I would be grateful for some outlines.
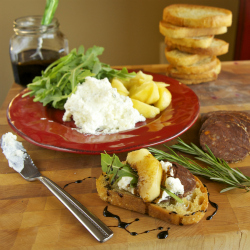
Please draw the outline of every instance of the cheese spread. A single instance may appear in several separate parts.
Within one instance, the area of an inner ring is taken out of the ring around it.
[[[167,173],[169,171],[171,176],[174,176],[172,165],[172,164],[173,163],[169,162],[160,161],[163,171],[165,171]]]
[[[72,116],[78,132],[90,134],[110,134],[134,128],[136,123],[142,121],[146,120],[133,106],[132,100],[128,96],[123,96],[118,93],[116,88],[112,88],[111,84],[107,78],[100,80],[93,77],[86,77],[85,80],[82,84],[78,84],[76,92],[71,95],[67,100],[64,107],[65,111],[63,118],[63,121],[70,121]]]
[[[13,134],[10,131],[2,136],[1,143],[1,147],[3,151],[3,153],[8,161],[10,167],[14,169],[15,171],[20,172],[21,172],[24,167],[24,160],[27,155],[27,153],[23,146],[21,142],[16,141],[17,137],[17,136]]]
[[[128,191],[129,192],[133,194],[134,194],[134,188],[130,187],[130,182],[131,182],[133,178],[131,177],[122,177],[118,182],[117,184],[119,188],[119,189]]]
[[[168,162],[161,161],[160,163],[161,163],[163,171],[167,173],[169,171],[171,176],[170,177],[166,178],[165,185],[166,189],[167,189],[171,192],[175,194],[175,195],[184,194],[184,187],[181,182],[179,178],[177,178],[171,177],[174,176],[172,165],[172,163]],[[157,203],[161,203],[160,202],[169,198],[169,194],[165,191],[163,191],[162,194],[161,198],[159,199]]]

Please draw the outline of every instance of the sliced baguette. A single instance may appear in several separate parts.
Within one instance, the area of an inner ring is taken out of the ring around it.
[[[209,57],[202,59],[191,65],[187,66],[181,66],[177,65],[175,66],[176,70],[180,73],[187,74],[200,74],[204,72],[209,71],[216,68],[217,64],[219,63],[217,58],[214,55],[213,57]]]
[[[197,223],[203,218],[207,209],[208,205],[208,201],[207,190],[198,178],[194,176],[196,183],[196,188],[190,196],[190,200],[187,198],[183,198],[184,203],[166,202],[158,204],[144,202],[141,198],[134,195],[126,191],[118,189],[114,189],[110,188],[109,184],[104,172],[96,181],[97,192],[102,200],[116,206],[151,216],[173,224],[180,225],[189,225]]]
[[[204,83],[214,81],[217,79],[218,75],[214,75],[212,76],[207,78],[199,79],[184,79],[174,78],[181,83],[185,84],[186,85],[190,85]]]
[[[193,48],[208,48],[211,44],[213,40],[214,36],[212,35],[208,36],[202,36],[192,37],[178,38],[174,38],[166,36],[165,39],[165,43],[168,44],[168,43],[177,45],[178,46],[184,46]]]
[[[188,66],[196,63],[204,59],[209,58],[209,55],[206,55],[192,54],[175,49],[176,50],[168,50],[168,48],[166,48],[165,51],[165,55],[168,62],[174,66]]]
[[[163,20],[172,24],[180,26],[189,27],[202,27],[206,28],[227,26],[226,27],[231,26],[232,22],[232,12],[226,9],[213,7],[197,5],[183,4],[174,4],[164,8],[163,15]]]
[[[167,75],[170,77],[181,79],[195,79],[199,80],[204,79],[213,79],[218,77],[216,76],[220,73],[221,69],[221,64],[220,60],[216,58],[214,67],[207,71],[202,71],[203,65],[198,66],[194,66],[193,70],[195,69],[198,72],[200,66],[200,73],[192,73],[191,74],[192,70],[191,70],[188,72],[179,71],[179,70],[171,65],[168,66],[166,72],[167,70]]]
[[[211,28],[201,28],[183,27],[177,26],[166,22],[162,20],[159,24],[159,30],[162,35],[174,38],[181,38],[190,37],[203,36],[216,35],[223,34],[227,32],[227,28],[226,26]]]
[[[222,55],[227,53],[228,51],[229,45],[230,44],[220,39],[214,38],[210,46],[206,48],[190,47],[184,45],[180,45],[168,40],[167,41],[165,40],[166,45],[168,50],[172,50],[177,49],[181,51],[193,54],[205,55],[214,56]]]

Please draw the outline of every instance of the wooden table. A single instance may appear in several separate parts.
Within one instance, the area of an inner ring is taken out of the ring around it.
[[[108,206],[109,211],[119,215],[123,221],[130,222],[139,217],[139,221],[134,222],[128,227],[129,231],[138,233],[161,227],[165,230],[170,227],[168,238],[161,240],[156,237],[160,230],[151,231],[147,234],[131,235],[121,228],[111,227],[115,236],[105,243],[98,243],[74,217],[39,181],[27,182],[17,173],[9,167],[4,155],[0,153],[0,249],[103,249],[229,249],[250,249],[250,194],[240,190],[233,190],[222,194],[218,192],[225,186],[202,179],[209,189],[211,200],[219,205],[219,211],[211,221],[204,219],[198,224],[190,226],[176,226],[140,214],[115,207],[111,205]],[[49,150],[31,144],[18,136],[18,140],[22,141],[25,147],[36,165],[43,175],[48,177],[62,187],[67,184],[74,182],[64,189],[76,198],[109,226],[117,226],[117,220],[113,218],[107,218],[103,216],[103,210],[106,204],[98,198],[95,187],[95,179],[91,178],[85,180],[80,183],[73,183],[88,177],[98,177],[101,172],[99,155],[80,155]],[[241,61],[237,62],[222,62],[222,70],[217,81],[190,86],[199,97],[201,105],[200,114],[215,110],[243,110],[250,111],[250,61]],[[13,97],[23,89],[14,83],[1,109],[0,127],[1,135],[9,131],[13,132],[6,121],[6,108]],[[200,119],[192,127],[181,136],[184,141],[198,143],[198,132],[200,125]],[[127,66],[131,69],[140,69],[150,72],[163,73],[167,65],[142,65],[140,66]],[[250,176],[250,156],[239,164],[231,164],[232,167],[239,167],[243,173]],[[207,216],[212,214],[214,210],[209,204]],[[121,159],[125,159],[126,153],[117,154]],[[173,145],[177,140],[171,140],[167,145]],[[163,150],[162,144],[156,147]]]

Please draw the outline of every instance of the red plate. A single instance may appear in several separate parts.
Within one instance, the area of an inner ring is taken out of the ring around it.
[[[160,144],[179,136],[193,125],[199,114],[199,100],[195,93],[187,86],[175,80],[163,75],[149,73],[153,76],[155,81],[165,82],[171,84],[168,88],[172,95],[172,102],[170,106],[153,119],[148,119],[144,122],[137,123],[134,129],[107,135],[88,135],[82,134],[71,128],[75,125],[71,122],[63,122],[62,118],[64,111],[55,109],[50,107],[45,107],[39,102],[33,102],[33,98],[29,97],[21,98],[27,89],[18,94],[11,102],[7,110],[7,118],[10,125],[14,131],[26,140],[38,146],[53,150],[83,154],[98,154],[105,151],[109,154],[135,150],[144,147]]]

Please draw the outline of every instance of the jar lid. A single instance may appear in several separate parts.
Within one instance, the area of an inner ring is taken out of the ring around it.
[[[59,25],[58,19],[54,17],[49,25],[42,25],[41,23],[43,16],[37,15],[31,15],[33,16],[28,16],[17,18],[13,23],[13,28],[15,32],[16,33],[27,34],[31,34],[44,33],[57,29]]]

